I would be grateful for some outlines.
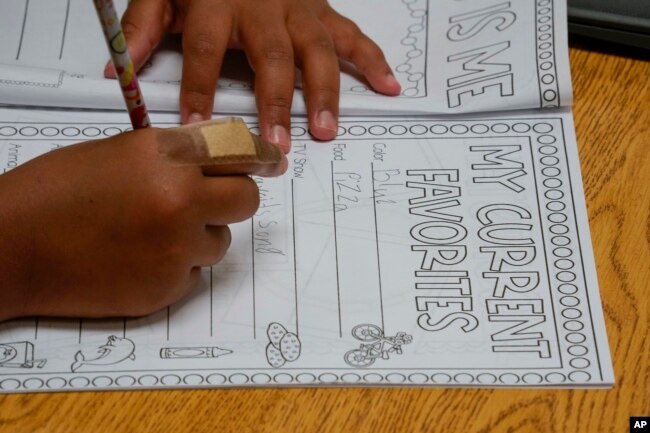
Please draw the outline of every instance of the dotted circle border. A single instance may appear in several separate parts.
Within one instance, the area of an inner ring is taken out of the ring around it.
[[[536,41],[536,55],[540,101],[540,108],[555,108],[560,106],[560,95],[555,55],[554,14],[554,4],[553,0],[536,0],[535,17]]]
[[[560,164],[560,159],[548,156],[561,152],[562,140],[556,139],[559,133],[549,121],[540,121],[531,126],[535,134],[534,149],[538,161],[540,200],[541,224],[548,228],[547,264],[551,279],[550,283],[553,294],[552,298],[557,312],[558,328],[558,336],[564,349],[562,353],[569,366],[568,379],[573,382],[576,377],[591,379],[591,375],[583,369],[590,367],[590,361],[584,357],[589,351],[586,346],[573,341],[585,342],[589,338],[584,329],[588,327],[581,319],[584,314],[582,310],[586,308],[577,296],[572,296],[579,291],[586,294],[586,287],[582,287],[577,281],[576,263],[582,263],[578,245],[572,245],[571,238],[563,235],[572,231],[577,234],[577,229],[574,225],[575,217],[572,208],[565,203],[566,197],[570,195],[570,186],[563,183],[568,181],[566,164]]]
[[[578,377],[580,381],[588,381],[591,377],[589,373],[579,370],[568,372],[560,372],[556,371],[543,375],[536,371],[494,373],[493,371],[465,372],[431,372],[419,371],[415,372],[393,371],[384,372],[357,370],[341,372],[327,371],[308,371],[297,373],[285,372],[281,371],[258,371],[251,373],[195,372],[177,372],[169,374],[157,375],[148,372],[127,374],[106,372],[93,375],[81,375],[75,374],[63,375],[54,373],[48,376],[16,378],[11,377],[0,380],[0,393],[19,390],[32,391],[42,390],[117,389],[127,387],[145,389],[170,387],[171,386],[185,388],[229,386],[319,385],[403,385],[502,385],[506,386],[519,384],[536,385],[559,385]]]

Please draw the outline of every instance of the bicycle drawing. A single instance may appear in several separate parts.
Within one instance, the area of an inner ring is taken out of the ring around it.
[[[378,359],[389,360],[391,354],[402,355],[402,346],[412,343],[412,336],[404,332],[398,332],[393,336],[385,336],[382,328],[376,325],[370,324],[362,324],[355,326],[352,330],[353,337],[361,342],[360,347],[349,351],[344,355],[345,362],[352,367],[367,367],[371,365]]]

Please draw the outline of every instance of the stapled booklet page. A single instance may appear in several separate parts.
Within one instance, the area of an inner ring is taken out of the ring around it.
[[[560,0],[490,1],[361,0],[353,2],[334,1],[333,6],[354,20],[384,48],[404,92],[395,99],[373,94],[358,76],[343,76],[339,135],[331,142],[314,142],[308,133],[300,91],[296,92],[289,171],[280,178],[255,178],[262,201],[252,219],[231,226],[234,241],[223,262],[203,270],[199,285],[188,298],[149,316],[133,319],[89,320],[30,318],[0,323],[0,390],[6,392],[248,386],[367,386],[371,385],[611,387],[614,380],[596,276],[572,116],[566,36],[566,4]],[[121,104],[118,84],[101,76],[106,57],[91,3],[74,0],[23,0],[4,5],[0,20],[10,37],[0,42],[0,103],[34,105],[41,108],[0,108],[0,167],[6,172],[46,152],[81,141],[109,137],[131,128]],[[164,46],[142,75],[146,100],[156,110],[177,110],[180,53]],[[250,83],[243,72],[239,78],[221,78],[216,107],[243,115],[253,132],[258,132]],[[156,112],[150,117],[155,127],[177,126],[178,114]],[[45,13],[50,13],[48,40],[37,29]],[[94,108],[102,110],[52,110],[44,107]]]

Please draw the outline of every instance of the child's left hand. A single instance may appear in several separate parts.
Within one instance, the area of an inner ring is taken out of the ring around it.
[[[400,87],[378,46],[360,31],[357,25],[334,11],[325,0],[132,0],[122,20],[123,28],[136,69],[140,68],[151,54],[166,32],[182,33],[184,55],[180,99],[182,123],[189,123],[210,118],[215,91],[223,57],[227,48],[236,48],[244,50],[255,73],[255,90],[262,134],[264,138],[279,145],[286,152],[290,147],[290,110],[294,86],[295,65],[301,69],[311,132],[318,139],[331,139],[336,137],[340,80],[339,57],[353,63],[365,76],[376,91],[389,95],[399,95]],[[115,76],[108,66],[105,72],[107,76]]]

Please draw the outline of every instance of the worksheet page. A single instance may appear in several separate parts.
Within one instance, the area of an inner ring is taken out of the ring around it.
[[[342,62],[341,106],[343,114],[397,113],[456,113],[570,106],[572,97],[567,45],[566,0],[524,0],[512,1],[463,0],[332,0],[331,5],[339,12],[355,21],[365,33],[380,45],[402,86],[402,93],[397,99],[377,95],[349,64]],[[0,24],[3,34],[0,44],[0,103],[47,106],[122,109],[123,103],[118,83],[102,78],[108,52],[92,2],[88,0],[13,0],[0,6]],[[178,98],[182,59],[180,36],[171,36],[162,44],[139,75],[149,109],[155,110],[178,111]],[[214,110],[243,113],[255,113],[252,83],[253,74],[241,52],[229,53],[224,65]],[[293,107],[295,113],[305,113],[299,78]],[[127,0],[115,0],[118,10],[124,11]]]
[[[154,314],[136,319],[86,320],[31,318],[0,323],[0,391],[9,392],[199,387],[369,385],[610,387],[613,377],[592,252],[572,117],[566,110],[452,117],[349,117],[341,120],[337,139],[327,143],[311,141],[303,118],[294,118],[289,173],[279,178],[255,178],[262,199],[254,218],[231,226],[234,242],[221,264],[203,270],[200,284],[190,296]],[[0,168],[6,172],[39,155],[79,141],[109,137],[129,129],[127,113],[105,113],[0,109]],[[176,125],[177,115],[154,114],[151,123],[163,127]],[[247,118],[252,132],[256,132],[255,118]]]

